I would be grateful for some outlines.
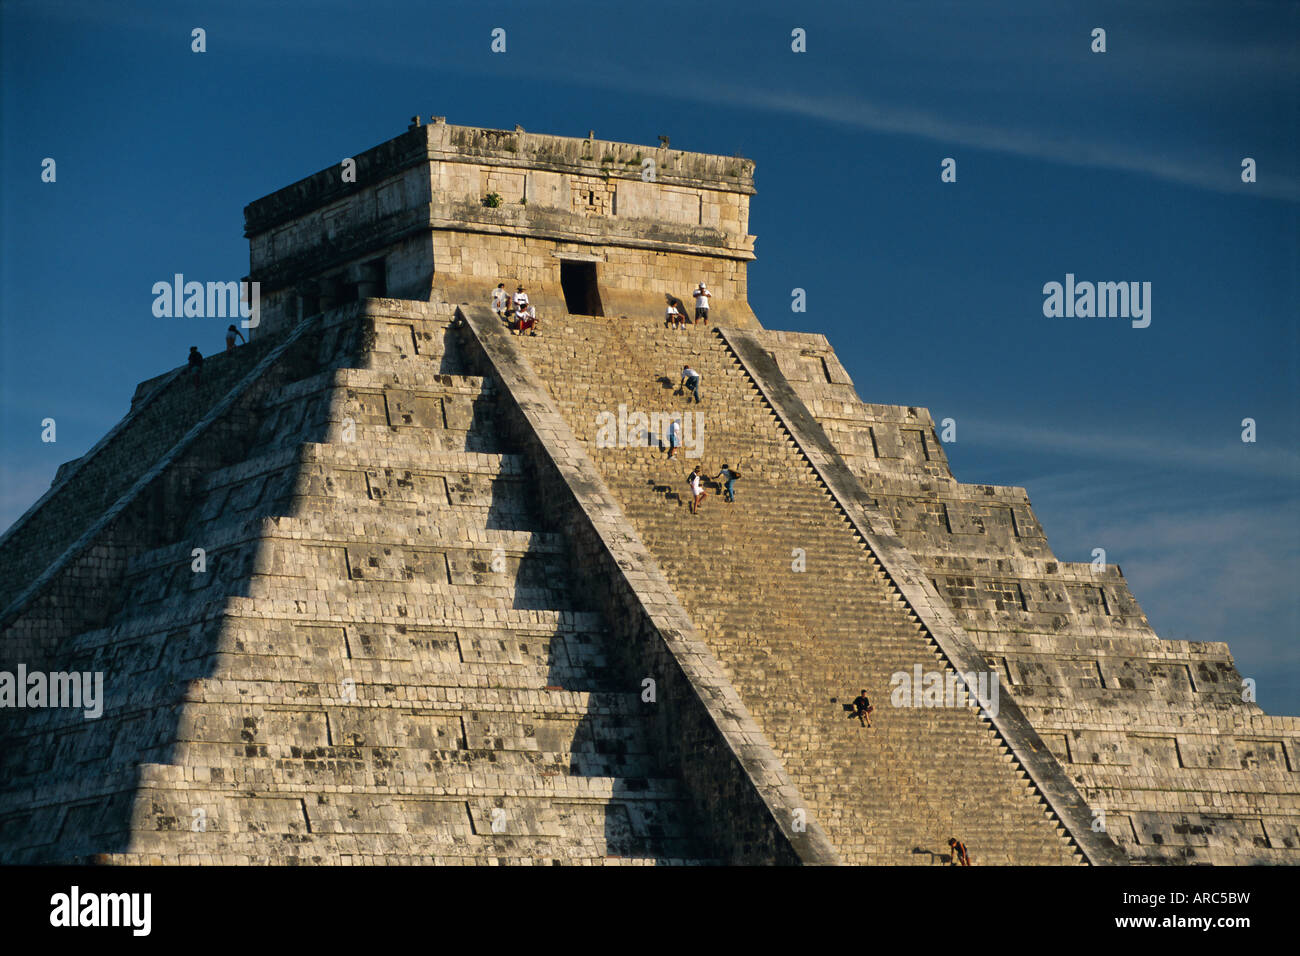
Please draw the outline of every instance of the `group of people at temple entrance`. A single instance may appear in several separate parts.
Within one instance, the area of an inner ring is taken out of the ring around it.
[[[531,303],[523,285],[518,285],[515,294],[509,295],[503,281],[492,291],[492,309],[509,327],[512,334],[526,334],[535,336],[538,326],[536,309]]]
[[[501,281],[492,293],[492,309],[510,328],[512,334],[524,334],[535,335],[538,325],[536,309],[531,303],[523,285],[518,285],[513,295],[507,291],[505,283]],[[687,317],[686,307],[680,299],[670,293],[665,293],[666,307],[665,328],[684,329],[693,321]],[[692,293],[695,303],[693,324],[702,323],[708,326],[711,294],[702,280]]]
[[[665,298],[666,305],[665,328],[680,329],[685,329],[689,321],[687,315],[685,306],[680,299],[667,292]],[[701,281],[693,293],[695,308],[693,325],[703,322],[707,327],[708,323],[710,302],[712,293],[708,291],[705,283]]]

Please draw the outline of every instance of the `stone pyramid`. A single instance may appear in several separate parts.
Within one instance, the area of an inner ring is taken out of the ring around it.
[[[0,710],[0,861],[142,863],[947,863],[949,836],[961,838],[978,864],[1285,863],[1300,861],[1300,724],[1247,702],[1226,645],[1162,640],[1153,633],[1119,570],[1056,561],[1023,489],[958,483],[926,410],[863,403],[825,337],[764,330],[746,302],[752,162],[616,143],[451,126],[437,119],[358,156],[356,183],[329,168],[247,207],[247,232],[265,307],[252,344],[211,358],[197,387],[178,369],[140,385],[125,418],[87,455],[62,467],[49,492],[0,539],[0,673],[103,675],[102,716],[54,705]],[[525,287],[542,320],[537,336],[512,336],[488,302],[497,283]],[[664,292],[684,297],[701,280],[713,291],[710,323],[665,329]],[[710,477],[726,462],[741,472],[734,503],[712,492],[692,515],[685,475],[698,463]],[[899,701],[897,675],[932,675],[948,696]],[[871,728],[847,719],[843,707],[864,686],[876,705]],[[676,416],[686,425],[686,445],[669,460],[661,427]],[[685,364],[701,373],[700,403],[677,388]]]

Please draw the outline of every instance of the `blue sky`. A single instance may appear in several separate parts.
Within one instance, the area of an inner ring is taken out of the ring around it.
[[[444,114],[453,123],[650,143],[665,132],[676,147],[755,159],[751,302],[765,326],[826,333],[867,401],[925,406],[958,424],[948,455],[961,480],[1026,486],[1059,557],[1082,561],[1104,546],[1163,637],[1227,641],[1270,712],[1300,714],[1300,454],[1298,340],[1300,6],[1293,3],[945,3],[699,4],[668,0],[644,7],[601,3],[296,3],[76,2],[7,0],[0,8],[3,96],[0,124],[0,526],[6,526],[46,489],[57,465],[86,451],[125,411],[135,384],[181,362],[190,343],[219,350],[222,321],[153,318],[151,285],[178,272],[205,279],[240,278],[248,269],[241,210],[247,202],[404,131],[410,115]],[[1152,323],[1043,317],[1043,285],[1069,273],[1083,280],[1152,282]],[[40,442],[40,420],[57,419],[58,443]],[[507,53],[489,51],[492,28],[507,29]],[[957,159],[957,183],[939,182],[943,158]],[[207,53],[190,52],[192,28],[207,30]],[[793,287],[807,289],[808,312],[790,311]],[[57,183],[39,181],[44,157],[57,159]],[[1242,158],[1256,159],[1258,182],[1241,183]],[[1107,52],[1089,51],[1094,27],[1106,29]],[[807,31],[807,53],[790,51],[793,28]],[[1245,417],[1257,421],[1258,442],[1239,440]]]

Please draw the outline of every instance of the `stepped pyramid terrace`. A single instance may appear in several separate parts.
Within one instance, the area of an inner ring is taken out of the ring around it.
[[[103,674],[98,718],[72,707],[10,706],[0,711],[0,862],[135,864],[947,864],[954,835],[980,865],[1281,864],[1300,862],[1300,720],[1267,715],[1247,698],[1227,644],[1159,639],[1118,568],[1058,561],[1023,488],[961,483],[952,473],[928,410],[864,402],[825,336],[766,329],[747,302],[753,162],[648,146],[419,122],[356,158],[354,182],[333,165],[245,207],[251,280],[260,284],[261,317],[250,344],[210,358],[197,388],[181,367],[138,385],[125,417],[86,455],[61,467],[49,491],[0,538],[0,672]],[[537,335],[513,335],[490,305],[497,283],[524,287],[541,320]],[[698,463],[710,477],[726,462],[742,472],[734,504],[712,492],[695,516],[685,475]],[[702,280],[712,293],[709,323],[665,329],[665,292],[685,298]],[[930,675],[952,693],[897,706],[897,675]],[[687,444],[668,460],[658,428],[679,414]],[[843,710],[862,687],[876,705],[869,730]],[[702,376],[698,405],[677,388],[686,365]]]

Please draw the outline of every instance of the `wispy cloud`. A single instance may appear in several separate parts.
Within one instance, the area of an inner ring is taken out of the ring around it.
[[[1258,677],[1278,675],[1279,683],[1300,684],[1300,649],[1294,641],[1297,626],[1296,583],[1300,570],[1294,526],[1279,520],[1279,508],[1237,508],[1224,512],[1160,513],[1104,522],[1094,530],[1098,538],[1112,544],[1109,553],[1126,556],[1122,564],[1151,621],[1162,636],[1228,642],[1242,672]],[[1287,712],[1300,713],[1300,699],[1286,702]]]
[[[1004,423],[964,418],[962,441],[997,448],[1030,448],[1082,457],[1090,460],[1121,461],[1153,467],[1192,467],[1201,470],[1266,478],[1300,479],[1300,453],[1290,449],[1271,446],[1264,442],[1248,443],[1229,440],[1213,444],[1183,442],[1154,434],[1089,432],[1067,427]]]
[[[1227,642],[1241,673],[1258,680],[1261,703],[1273,713],[1300,713],[1300,646],[1293,640],[1300,629],[1300,607],[1296,599],[1296,581],[1300,579],[1300,500],[1293,496],[1268,500],[1243,495],[1230,500],[1202,483],[1171,485],[1128,472],[1092,468],[1044,476],[1030,483],[1036,511],[1058,556],[1065,560],[1091,560],[1093,548],[1105,548],[1107,561],[1121,565],[1132,591],[1161,638]]]
[[[987,122],[973,123],[928,111],[887,106],[859,98],[815,97],[796,93],[748,88],[730,88],[709,84],[702,87],[682,87],[679,94],[700,96],[707,89],[707,98],[727,104],[802,116],[874,132],[911,136],[955,146],[963,146],[1073,166],[1115,170],[1139,174],[1184,185],[1226,193],[1239,193],[1300,203],[1300,180],[1284,174],[1265,177],[1248,186],[1240,181],[1240,167],[1209,165],[1105,140],[1097,130],[1090,130],[1086,138],[1060,131],[1010,127]]]
[[[1203,159],[1204,143],[1171,142],[1158,149],[1150,140],[1129,142],[1133,124],[1096,124],[1077,132],[1040,114],[1016,123],[972,119],[957,106],[916,107],[876,98],[850,78],[826,75],[820,92],[800,92],[772,76],[770,60],[759,57],[741,82],[733,69],[712,71],[707,58],[694,63],[688,74],[671,74],[642,59],[646,51],[634,48],[622,52],[633,59],[603,59],[599,52],[581,57],[556,56],[548,60],[544,80],[640,96],[650,93],[679,100],[807,119],[880,134],[914,137],[956,148],[965,147],[1077,167],[1116,170],[1211,191],[1300,202],[1300,179],[1290,170],[1271,170],[1250,186],[1240,181],[1239,156],[1228,162]],[[358,44],[350,34],[307,29],[291,31],[242,30],[222,37],[227,46],[283,53],[296,52],[339,61],[364,62],[391,68],[466,76],[537,79],[535,61],[523,56],[485,58],[474,53],[487,48],[482,36],[456,31],[457,42],[433,59],[418,29],[390,37],[383,43]],[[1171,108],[1161,102],[1169,82],[1187,83],[1190,63],[1201,64],[1196,82],[1202,85],[1236,81],[1249,65],[1269,81],[1289,84],[1295,61],[1295,49],[1266,38],[1249,41],[1209,40],[1195,34],[1161,37],[1159,45],[1143,52],[1143,73],[1125,87],[1134,123],[1147,114],[1144,103],[1157,113]],[[44,13],[153,32],[174,31],[178,16],[165,13],[123,13],[96,3],[69,2]],[[1015,46],[1017,62],[1002,64],[1012,76],[1046,55],[1035,42]],[[985,60],[991,54],[964,37],[951,68]],[[1062,109],[1087,90],[1068,76],[1057,76]],[[408,9],[392,7],[395,19]]]

